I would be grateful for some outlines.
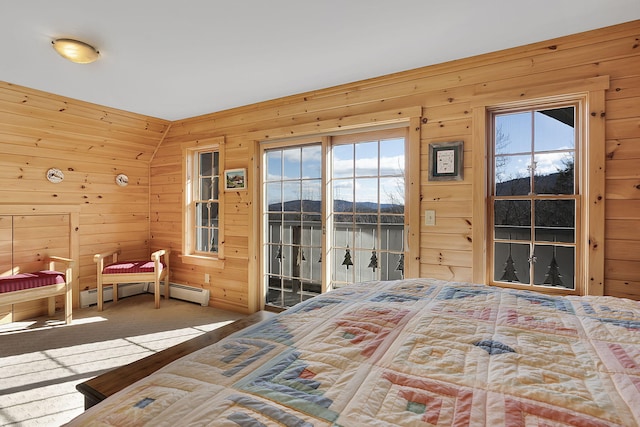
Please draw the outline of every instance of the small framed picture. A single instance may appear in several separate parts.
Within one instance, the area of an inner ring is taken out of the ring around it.
[[[430,181],[463,180],[463,141],[456,141],[452,142],[433,143],[429,144],[429,160],[428,177]]]
[[[224,187],[226,191],[230,191],[247,190],[246,169],[242,168],[240,169],[232,169],[224,171]]]

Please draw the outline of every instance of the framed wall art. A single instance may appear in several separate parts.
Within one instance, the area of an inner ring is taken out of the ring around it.
[[[429,156],[428,179],[432,181],[463,180],[463,141],[456,141],[452,142],[433,143],[429,144]]]
[[[242,168],[240,169],[232,169],[224,171],[224,189],[227,191],[231,191],[246,190],[247,188],[246,169]]]

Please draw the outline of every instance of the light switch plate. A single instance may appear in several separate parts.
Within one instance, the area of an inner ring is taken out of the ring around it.
[[[425,225],[428,226],[435,226],[435,210],[425,210]]]

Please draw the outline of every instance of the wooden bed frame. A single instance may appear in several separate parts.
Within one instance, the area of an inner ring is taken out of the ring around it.
[[[65,283],[54,284],[14,291],[0,293],[0,305],[10,305],[47,298],[48,300],[48,316],[54,316],[55,312],[55,297],[59,295],[64,295],[65,316],[64,317],[66,325],[71,324],[72,318],[72,297],[73,271],[74,261],[67,258],[53,256],[49,256],[46,260],[48,270],[53,271],[64,272],[65,276]],[[62,270],[54,268],[56,263],[63,264],[66,269]]]
[[[133,383],[147,376],[173,361],[202,348],[217,342],[233,333],[272,317],[277,313],[260,311],[224,326],[211,331],[192,339],[176,345],[134,362],[112,370],[77,385],[76,389],[84,395],[85,410],[91,407]]]

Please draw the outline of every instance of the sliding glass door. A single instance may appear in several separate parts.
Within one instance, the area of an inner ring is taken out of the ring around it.
[[[404,154],[405,138],[388,132],[380,132],[372,134],[361,134],[333,138],[331,153],[331,210],[332,228],[331,249],[333,264],[330,287],[334,288],[355,282],[398,279],[403,277],[404,263],[404,209],[405,201],[404,166],[405,158]]]
[[[356,282],[402,278],[404,273],[405,176],[405,129],[394,129],[381,131],[323,138],[319,141],[296,144],[272,144],[264,149],[262,158],[263,182],[263,273],[266,305],[285,308],[326,291]]]
[[[322,284],[322,266],[321,262],[322,236],[321,204],[323,188],[321,176],[322,170],[322,146],[318,143],[307,145],[273,149],[266,151],[263,160],[265,165],[264,188],[264,210],[266,285],[266,304],[281,307],[288,307],[320,293]]]

